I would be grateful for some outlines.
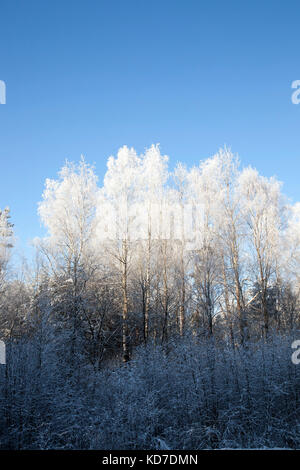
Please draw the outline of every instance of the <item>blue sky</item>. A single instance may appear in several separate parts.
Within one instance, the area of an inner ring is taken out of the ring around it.
[[[100,180],[105,171],[107,157],[123,145],[134,146],[139,152],[153,143],[160,142],[162,151],[170,156],[172,164],[180,160],[192,165],[209,156],[226,144],[239,154],[244,165],[252,164],[265,176],[275,175],[284,182],[284,192],[294,200],[300,200],[299,176],[300,172],[300,106],[291,103],[291,82],[300,78],[299,43],[299,1],[274,1],[132,0],[123,1],[109,0],[46,0],[2,0],[0,6],[0,79],[7,83],[7,104],[0,107],[0,207],[10,206],[19,248],[25,249],[28,240],[43,233],[37,214],[37,203],[41,198],[45,179],[56,175],[66,159],[78,160],[83,153],[89,162],[95,163]]]

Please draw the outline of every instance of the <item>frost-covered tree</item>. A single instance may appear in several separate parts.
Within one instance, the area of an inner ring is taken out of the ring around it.
[[[54,310],[58,311],[60,320],[66,320],[71,326],[71,351],[74,351],[75,345],[78,340],[80,332],[86,320],[87,311],[84,298],[87,292],[87,284],[97,270],[93,249],[93,242],[95,230],[95,221],[97,186],[97,178],[92,167],[82,158],[78,165],[67,162],[60,172],[57,180],[46,180],[42,201],[39,205],[39,212],[41,219],[48,231],[48,236],[44,239],[38,240],[37,244],[47,260],[47,267],[51,275],[49,286]]]
[[[270,316],[267,301],[268,291],[271,281],[276,275],[276,269],[278,265],[278,256],[280,249],[280,232],[283,226],[284,208],[281,198],[280,183],[274,178],[269,179],[259,175],[256,169],[246,168],[239,177],[238,185],[239,183],[238,193],[240,197],[241,208],[246,225],[245,229],[246,235],[246,247],[248,254],[248,258],[252,266],[254,278],[253,282],[258,284],[262,318],[264,331],[266,337],[268,336]]]
[[[12,291],[10,284],[8,282],[8,267],[13,245],[13,225],[10,221],[10,211],[8,207],[3,210],[0,210],[0,314],[1,318],[0,327],[1,336],[5,337],[9,335],[17,316],[16,311],[17,310],[13,304],[11,295]]]
[[[105,232],[109,231],[109,242],[107,246],[108,250],[114,261],[116,269],[119,271],[122,294],[122,340],[123,358],[124,362],[128,362],[130,355],[130,334],[128,321],[129,309],[129,295],[128,290],[129,276],[131,265],[131,259],[134,254],[133,248],[136,243],[136,234],[138,229],[137,222],[137,217],[134,210],[134,206],[139,202],[141,189],[141,160],[134,150],[125,146],[120,149],[116,159],[112,155],[108,160],[107,167],[107,171],[104,178],[104,184],[100,191],[97,205],[98,231],[99,239],[103,240]]]
[[[179,298],[179,327],[180,335],[183,336],[185,330],[186,316],[186,310],[187,284],[186,280],[188,259],[186,255],[186,238],[187,236],[185,228],[185,218],[189,216],[190,195],[188,189],[188,171],[186,167],[181,164],[178,164],[173,173],[174,182],[176,187],[174,197],[175,206],[177,213],[175,224],[177,224],[177,231],[179,235],[179,257],[179,266],[178,273],[179,289],[180,293]]]
[[[0,286],[4,279],[9,259],[10,259],[11,249],[13,246],[13,225],[10,221],[10,211],[8,207],[3,210],[0,209]]]
[[[97,179],[92,167],[85,162],[83,157],[78,165],[67,162],[60,172],[58,180],[46,179],[45,188],[42,201],[39,205],[39,212],[41,219],[48,231],[48,237],[45,241],[50,252],[58,254],[58,258],[50,265],[54,270],[63,269],[73,280],[75,289],[81,267],[89,253],[91,239],[94,235],[97,186]]]
[[[159,228],[157,222],[161,205],[164,198],[165,187],[168,177],[168,167],[167,169],[168,157],[165,155],[161,155],[159,146],[152,145],[145,153],[142,157],[142,168],[141,173],[142,177],[141,186],[141,211],[142,221],[145,237],[141,242],[140,261],[139,260],[140,272],[140,282],[142,293],[143,324],[144,338],[146,343],[149,335],[149,322],[150,302],[152,291],[152,282],[155,277],[155,264],[153,261],[157,255],[157,245],[154,241],[158,238]]]
[[[192,168],[188,175],[190,200],[194,206],[196,211],[195,224],[195,237],[192,261],[193,265],[192,277],[193,281],[193,302],[195,310],[194,318],[198,324],[202,324],[202,328],[211,336],[213,333],[213,323],[218,311],[218,307],[217,302],[219,294],[219,265],[221,264],[218,234],[218,228],[220,213],[220,193],[219,170],[217,156],[200,163],[199,167]]]

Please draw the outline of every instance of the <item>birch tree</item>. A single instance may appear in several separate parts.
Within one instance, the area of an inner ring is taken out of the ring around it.
[[[85,313],[83,300],[85,295],[87,283],[95,273],[95,265],[91,242],[94,237],[95,229],[95,216],[97,185],[97,178],[92,167],[82,158],[78,165],[67,162],[60,172],[57,180],[46,180],[42,201],[39,205],[39,214],[48,232],[48,236],[40,240],[36,240],[37,245],[47,260],[51,276],[50,285],[54,302],[61,313],[61,321],[64,317],[72,325],[71,354],[74,354],[76,343]]]
[[[158,237],[159,229],[157,223],[158,213],[158,209],[164,196],[164,188],[168,178],[168,156],[160,154],[160,150],[158,145],[153,145],[148,149],[146,149],[145,153],[142,157],[142,178],[141,187],[143,211],[144,218],[143,219],[145,238],[143,241],[144,251],[143,259],[146,261],[141,263],[141,283],[143,302],[143,307],[144,339],[146,343],[149,335],[149,316],[151,292],[151,283],[153,276],[153,260],[157,254],[157,245],[155,241]]]
[[[250,256],[253,255],[252,264],[255,274],[255,280],[258,284],[260,290],[261,310],[263,320],[265,338],[268,334],[270,321],[267,303],[268,291],[272,277],[276,274],[276,269],[278,258],[280,235],[283,213],[283,205],[281,204],[280,183],[274,178],[269,179],[259,175],[256,169],[248,168],[243,171],[239,177],[239,187],[238,192],[243,213],[247,227],[247,250]]]
[[[108,159],[107,167],[107,171],[104,178],[104,184],[100,191],[97,208],[98,228],[98,234],[102,239],[105,226],[108,230],[109,234],[108,252],[117,263],[116,267],[119,271],[121,279],[122,299],[122,341],[123,361],[126,362],[130,359],[130,344],[128,316],[129,316],[129,277],[131,265],[131,259],[133,255],[133,247],[136,241],[136,233],[138,229],[136,225],[136,215],[134,212],[134,205],[139,202],[141,194],[140,190],[141,176],[141,160],[134,149],[124,146],[118,152],[117,159],[112,156]],[[106,216],[103,217],[104,212]]]
[[[13,246],[13,225],[10,221],[10,211],[8,207],[3,210],[0,209],[0,290],[2,284],[4,281],[7,268],[11,253],[11,250]]]

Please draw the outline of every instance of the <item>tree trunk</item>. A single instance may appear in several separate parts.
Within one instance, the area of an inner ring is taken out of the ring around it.
[[[127,267],[128,259],[127,261],[128,252],[127,241],[124,241],[123,244],[123,261],[122,259],[123,267],[122,282],[123,296],[123,300],[122,323],[122,339],[123,361],[124,363],[128,362],[130,358],[129,354],[128,335],[128,302],[127,279],[127,273],[128,265]]]

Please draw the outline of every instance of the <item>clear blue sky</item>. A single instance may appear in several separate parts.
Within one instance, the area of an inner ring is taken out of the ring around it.
[[[66,159],[77,161],[82,153],[90,163],[95,162],[99,177],[103,177],[107,157],[125,143],[141,151],[147,146],[159,142],[163,152],[169,154],[172,162],[182,160],[191,165],[212,154],[225,143],[239,154],[244,165],[251,164],[266,176],[275,175],[285,183],[284,190],[289,197],[300,201],[299,177],[300,173],[300,107],[291,103],[291,82],[300,78],[300,3],[295,1],[129,0],[59,0],[0,0],[0,78],[7,84],[7,105],[0,105],[0,207],[10,205],[16,233],[20,240],[19,245],[25,247],[28,240],[43,233],[37,214],[37,203],[41,198],[45,178],[54,177]]]

